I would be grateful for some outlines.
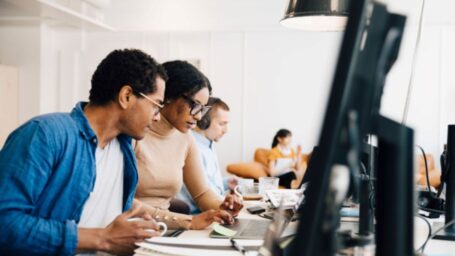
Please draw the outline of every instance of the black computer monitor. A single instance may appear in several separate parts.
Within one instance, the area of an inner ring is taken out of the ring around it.
[[[455,241],[455,225],[450,225],[454,221],[455,219],[455,125],[448,125],[447,142],[446,162],[440,166],[444,169],[443,170],[441,179],[443,183],[441,186],[446,185],[445,218],[445,225],[450,224],[445,229],[436,234],[434,238],[437,239]],[[444,225],[440,223],[435,223],[434,230],[436,230]]]
[[[386,74],[397,57],[405,21],[405,17],[389,13],[384,5],[368,0],[351,1],[349,18],[342,42],[341,49],[319,140],[317,157],[310,159],[309,172],[313,174],[310,182],[305,192],[305,202],[300,209],[300,222],[297,234],[291,246],[291,255],[334,255],[337,245],[336,231],[339,221],[338,213],[341,203],[337,198],[337,191],[332,189],[337,172],[342,173],[342,165],[351,171],[351,182],[357,183],[360,172],[360,155],[363,138],[376,129],[379,112],[380,101]]]

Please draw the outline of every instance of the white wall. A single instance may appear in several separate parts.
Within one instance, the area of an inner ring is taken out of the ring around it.
[[[225,100],[231,106],[232,120],[229,132],[219,144],[218,149],[222,166],[234,162],[251,160],[255,147],[268,147],[275,132],[282,127],[286,127],[294,131],[296,140],[304,146],[304,150],[309,151],[316,142],[325,105],[340,37],[339,33],[319,34],[290,31],[226,32],[174,32],[170,33],[150,32],[92,33],[87,36],[86,49],[83,54],[82,66],[86,67],[83,73],[86,92],[89,88],[89,79],[96,66],[107,53],[116,48],[141,48],[162,62],[175,59],[201,59],[201,69],[211,80],[215,95]]]
[[[0,146],[3,145],[7,137],[18,125],[18,117],[19,97],[18,93],[19,89],[18,77],[19,77],[17,68],[13,66],[0,65],[0,110],[2,110],[0,113]]]
[[[279,21],[284,13],[287,0],[178,0],[114,0],[110,6],[106,9],[106,22],[111,25],[120,30],[149,31],[159,31],[163,32],[174,31],[211,31],[222,30],[227,31],[268,30],[271,28],[280,28]]]
[[[328,95],[340,39],[340,33],[314,33],[295,31],[283,31],[279,32],[256,32],[247,34],[245,54],[246,61],[245,70],[245,122],[244,126],[246,151],[245,158],[250,159],[254,151],[258,146],[269,147],[276,131],[281,128],[287,128],[294,132],[294,141],[302,145],[304,151],[310,151],[317,142]]]
[[[452,110],[454,106],[451,99],[455,95],[453,90],[455,75],[450,68],[455,56],[455,52],[449,44],[455,35],[453,26],[432,26],[424,28],[420,48],[417,57],[417,62],[407,122],[408,125],[415,129],[416,143],[421,145],[425,150],[435,155],[439,155],[442,151],[443,145],[447,140],[447,125],[455,122],[455,114]],[[405,99],[409,83],[417,29],[412,27],[407,30],[405,39],[401,48],[400,57],[389,76],[383,99],[381,112],[385,115],[389,116],[398,121],[402,121]]]
[[[39,95],[40,75],[40,71],[39,67],[40,61],[40,44],[38,43],[40,39],[40,30],[39,26],[10,26],[6,27],[0,26],[0,40],[1,44],[0,51],[0,64],[8,65],[17,67],[19,70],[19,91],[19,107],[18,118],[19,122],[23,122],[27,120],[31,117],[39,114],[40,106],[39,108],[40,98],[35,96]]]
[[[82,62],[86,63],[85,82],[88,91],[88,79],[98,63],[109,51],[116,48],[133,47],[140,48],[150,53],[160,61],[200,58],[202,69],[212,81],[215,95],[225,99],[232,107],[232,120],[230,131],[218,146],[222,166],[234,162],[251,160],[255,147],[269,147],[273,135],[279,128],[286,127],[294,132],[296,144],[301,144],[305,151],[309,151],[317,142],[322,119],[332,78],[340,41],[341,33],[314,33],[297,31],[273,30],[265,31],[232,32],[228,31],[202,32],[172,32],[168,33],[154,32],[92,33],[87,37],[87,46]],[[450,27],[430,26],[424,30],[418,59],[413,93],[408,120],[408,124],[416,129],[416,142],[420,144],[430,153],[439,154],[445,139],[444,131],[449,120],[455,121],[455,115],[448,110],[452,104],[448,95],[454,78],[446,63],[452,61],[454,52],[447,41],[455,39]],[[401,121],[410,73],[410,67],[415,42],[416,28],[411,25],[406,33],[399,60],[391,72],[385,90],[382,107],[382,113],[396,120]]]
[[[260,0],[245,1],[197,0],[188,5],[185,1],[137,0],[133,1],[115,1],[106,14],[106,22],[121,29],[117,32],[88,32],[78,29],[43,26],[0,27],[0,63],[19,67],[19,118],[21,122],[36,114],[57,111],[69,111],[77,100],[87,100],[91,76],[97,65],[111,50],[118,48],[139,48],[149,53],[160,62],[175,59],[201,59],[201,70],[208,75],[214,87],[214,94],[226,100],[231,105],[232,119],[230,131],[218,146],[222,166],[232,162],[251,160],[255,147],[268,147],[275,131],[282,127],[290,128],[295,134],[295,142],[303,145],[305,151],[309,151],[317,141],[339,47],[341,33],[322,33],[287,30],[279,27],[278,22],[284,10],[284,1]],[[449,0],[427,1],[426,18],[417,65],[413,95],[407,123],[416,129],[417,142],[429,152],[438,155],[445,140],[447,123],[455,123],[454,103],[451,99],[455,92],[455,75],[450,68],[454,66],[455,52],[453,48],[455,41],[454,23],[449,11],[455,4]],[[420,5],[417,1],[404,0],[391,2],[392,8],[410,13],[409,21],[399,59],[389,76],[385,90],[381,112],[397,120],[401,120],[410,73],[411,62],[415,42],[417,18]],[[187,7],[175,13],[175,5]],[[252,12],[259,5],[262,11]]]
[[[79,70],[80,66],[79,60],[82,43],[82,32],[78,29],[63,27],[52,27],[45,24],[40,25],[20,26],[0,26],[0,40],[2,43],[0,49],[0,64],[11,65],[19,68],[19,114],[18,118],[21,123],[39,114],[58,111],[69,111],[79,98],[78,91],[80,74]]]

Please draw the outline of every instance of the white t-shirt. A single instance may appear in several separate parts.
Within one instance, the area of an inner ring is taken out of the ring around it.
[[[84,206],[78,227],[87,228],[101,228],[105,227],[113,221],[116,217],[122,213],[123,205],[124,166],[124,157],[117,139],[113,139],[103,149],[99,147],[96,150],[95,156],[96,160],[96,179],[94,188]]]

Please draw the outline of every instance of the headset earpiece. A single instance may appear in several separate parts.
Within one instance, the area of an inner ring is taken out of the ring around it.
[[[211,111],[209,110],[201,119],[201,120],[197,122],[197,126],[202,130],[205,130],[209,128],[210,126],[211,121],[210,114]]]

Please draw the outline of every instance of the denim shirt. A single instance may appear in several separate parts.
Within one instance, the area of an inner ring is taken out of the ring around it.
[[[27,122],[11,133],[0,153],[0,255],[74,255],[76,250],[78,235],[77,226],[85,203],[94,187],[96,175],[95,152],[97,145],[97,138],[88,121],[83,110],[86,103],[78,103],[71,113],[57,113],[44,115],[36,117]],[[131,145],[131,138],[125,135],[118,135],[118,139],[124,156],[124,182],[123,211],[128,210],[132,205],[138,177],[135,157]]]

